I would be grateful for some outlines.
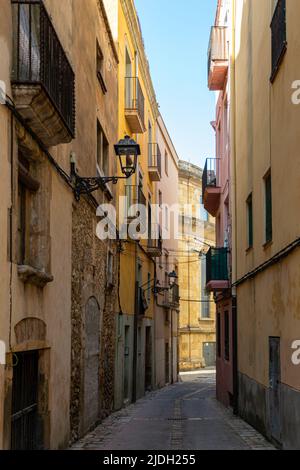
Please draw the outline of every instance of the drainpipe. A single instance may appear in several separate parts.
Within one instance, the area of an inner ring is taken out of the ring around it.
[[[136,267],[135,268],[136,272],[135,277],[135,295],[134,318],[134,325],[133,358],[133,372],[132,381],[132,402],[135,403],[137,398],[137,369],[138,339],[138,327],[139,305],[139,290],[138,271],[137,266],[138,252],[138,248],[136,243],[135,246],[135,263]]]
[[[232,257],[231,261],[232,275],[232,284],[236,283],[237,277],[237,206],[236,202],[237,200],[236,177],[237,173],[236,160],[236,68],[235,64],[236,58],[236,0],[232,0],[232,22],[231,41],[230,70],[230,181],[231,203],[232,245],[231,249]],[[236,286],[232,287],[232,317],[233,325],[232,329],[233,341],[233,371],[234,413],[238,415],[238,370],[237,343],[238,339],[237,326]]]

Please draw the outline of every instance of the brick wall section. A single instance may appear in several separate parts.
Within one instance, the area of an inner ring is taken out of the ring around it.
[[[86,303],[90,297],[96,298],[100,308],[100,332],[99,391],[99,420],[109,415],[113,408],[114,378],[115,334],[115,313],[117,308],[118,270],[118,263],[117,244],[113,242],[102,242],[96,236],[96,228],[97,220],[95,214],[95,208],[82,198],[78,204],[74,203],[73,210],[72,245],[72,307],[71,311],[72,319],[71,398],[70,418],[71,422],[71,442],[75,441],[85,433],[83,412],[84,394],[84,323]],[[107,251],[109,247],[114,252],[114,288],[107,289],[106,285]]]

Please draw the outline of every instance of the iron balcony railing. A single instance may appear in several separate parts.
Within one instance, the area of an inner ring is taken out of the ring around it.
[[[287,43],[286,20],[286,0],[278,0],[271,24],[272,40],[272,68],[271,81],[274,81],[276,75],[285,52],[287,48]]]
[[[126,110],[133,111],[137,111],[144,126],[145,104],[145,99],[142,90],[140,82],[138,77],[125,77],[125,106]]]
[[[212,281],[229,281],[228,258],[228,248],[215,248],[211,247],[206,256],[206,282],[208,283]]]
[[[169,289],[166,289],[164,293],[164,297],[163,304],[164,307],[169,309],[172,308],[178,308],[179,304],[180,304],[179,285],[176,283],[169,287]]]
[[[170,292],[170,301],[172,305],[178,305],[180,302],[180,296],[179,285],[176,283],[171,287]]]
[[[151,249],[156,249],[159,251],[163,250],[162,249],[162,235],[161,228],[159,224],[151,223],[148,228],[148,248]]]
[[[159,145],[156,143],[149,143],[148,146],[148,166],[151,167],[156,167],[160,175],[161,175],[161,153]]]
[[[127,198],[127,202],[129,206],[140,204],[146,206],[147,201],[145,196],[143,192],[143,188],[141,186],[135,185],[129,185],[125,186],[125,194]]]
[[[75,77],[74,73],[57,35],[50,18],[46,10],[42,1],[36,0],[12,0],[13,22],[13,57],[12,84],[31,85],[41,85],[48,95],[53,105],[59,113],[70,133],[74,138],[75,130]]]
[[[229,54],[227,42],[227,27],[213,26],[211,29],[208,51],[208,76],[209,76],[211,68],[213,62],[226,62],[229,58]]]
[[[202,195],[204,199],[205,190],[210,187],[215,188],[216,188],[220,186],[219,178],[220,172],[220,159],[212,158],[210,158],[206,160],[206,161],[203,173],[202,182]]]

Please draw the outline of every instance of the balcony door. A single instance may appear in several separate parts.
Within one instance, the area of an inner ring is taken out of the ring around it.
[[[215,367],[216,363],[216,343],[214,342],[205,342],[207,343],[203,343],[203,356],[205,364],[205,367]]]
[[[125,72],[125,78],[126,76],[125,83],[125,105],[127,109],[132,109],[133,105],[133,97],[132,76],[132,64],[129,53],[127,47],[126,50],[126,54],[125,52],[126,57]]]
[[[152,148],[153,136],[152,129],[152,125],[150,121],[148,123],[148,165],[149,167],[153,166],[153,161]]]

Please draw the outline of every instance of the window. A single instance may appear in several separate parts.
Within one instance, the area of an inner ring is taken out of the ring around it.
[[[201,299],[202,301],[200,305],[201,305],[201,318],[204,319],[209,319],[210,317],[210,297],[206,289],[206,256],[202,256],[201,259]]]
[[[159,206],[161,209],[162,205],[162,193],[159,189],[158,198],[159,202]]]
[[[168,230],[169,230],[169,209],[166,205],[165,207],[165,229]]]
[[[225,319],[224,332],[224,344],[225,350],[224,348],[225,354],[225,360],[228,361],[230,360],[230,330],[229,313],[227,310],[224,315]]]
[[[169,157],[167,152],[165,152],[165,172],[168,177],[169,163]]]
[[[17,223],[18,231],[18,264],[30,264],[31,259],[30,246],[31,215],[32,195],[38,191],[40,184],[32,176],[32,169],[28,160],[21,154],[19,155],[18,170],[18,219]]]
[[[130,55],[128,50],[126,47],[125,56],[126,63],[125,68],[125,105],[127,109],[131,109],[134,108],[134,104],[132,84],[132,65]]]
[[[275,80],[277,74],[281,63],[285,53],[287,49],[286,24],[286,0],[278,0],[273,17],[271,25],[272,39],[272,64],[271,83]]]
[[[200,199],[200,220],[204,222],[208,222],[209,218],[208,213],[204,207],[203,200],[202,196]]]
[[[247,227],[248,241],[247,239],[248,248],[252,248],[253,246],[253,207],[252,194],[248,197],[247,202]]]
[[[179,223],[181,234],[184,235],[185,233],[185,216],[183,215],[179,215]]]
[[[140,357],[142,353],[142,331],[141,327],[138,327],[138,342],[137,340],[138,346],[138,353]]]
[[[105,75],[104,60],[104,56],[98,42],[97,43],[97,58],[96,63],[97,73],[97,77],[102,90],[104,94],[108,91],[107,90],[105,83]]]
[[[147,294],[148,302],[152,301],[151,300],[151,273],[148,273],[148,285],[147,289],[148,287]]]
[[[41,63],[39,40],[40,30],[40,9],[38,5],[30,5],[25,3],[20,5],[14,4],[13,7],[14,39],[14,58],[13,77],[21,81],[38,81],[40,78],[40,61]],[[48,34],[52,34],[50,30]]]
[[[153,166],[153,151],[152,134],[152,125],[150,121],[148,123],[148,164],[150,167]]]
[[[99,121],[97,121],[97,161],[98,169],[102,175],[106,175],[107,176],[109,172],[109,145]]]
[[[114,285],[114,257],[113,252],[109,250],[108,252],[107,265],[107,287],[113,287]]]
[[[221,356],[221,315],[218,311],[217,318],[217,354],[220,359]]]
[[[269,173],[265,178],[265,242],[268,243],[272,241],[273,235],[272,214],[272,190],[271,173]]]
[[[26,220],[27,210],[27,203],[28,193],[27,189],[23,183],[19,180],[18,191],[18,264],[26,264],[26,248],[28,237],[28,225]]]

